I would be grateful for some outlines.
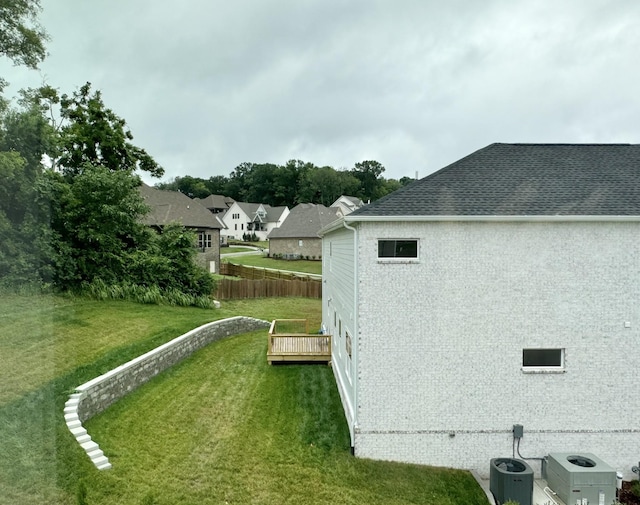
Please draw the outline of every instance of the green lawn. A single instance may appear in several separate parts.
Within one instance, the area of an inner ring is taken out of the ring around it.
[[[226,258],[222,258],[222,262],[228,262],[236,264],[266,268],[315,274],[322,274],[322,261],[302,260],[280,260],[269,258],[259,255],[247,255],[245,256],[237,256]]]
[[[221,248],[220,252],[222,255],[227,254],[231,254],[245,252],[254,251],[254,249],[247,247],[235,246],[231,246],[229,247]]]
[[[269,247],[269,241],[266,240],[264,241],[249,242],[237,240],[229,240],[229,246],[240,246],[238,247],[249,246],[256,247],[266,249]]]
[[[321,307],[319,300],[293,299],[271,299],[225,302],[220,310],[149,306],[125,302],[99,302],[49,296],[31,297],[4,296],[0,298],[0,355],[3,363],[0,384],[0,504],[76,504],[79,485],[86,486],[88,505],[108,504],[157,505],[181,504],[284,503],[299,504],[341,503],[364,504],[487,504],[483,494],[468,473],[448,470],[363,460],[350,457],[348,435],[330,367],[326,366],[267,366],[265,332],[258,332],[225,339],[211,345],[161,375],[86,424],[113,464],[111,471],[97,472],[65,427],[62,411],[68,395],[76,386],[206,321],[241,314],[265,319],[308,316],[314,325],[319,324]]]

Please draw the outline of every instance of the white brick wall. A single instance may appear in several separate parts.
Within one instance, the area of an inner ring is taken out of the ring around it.
[[[542,456],[552,451],[593,452],[630,478],[630,468],[640,460],[640,397],[637,378],[640,317],[640,225],[636,223],[557,222],[553,223],[441,223],[365,223],[359,231],[359,373],[356,454],[365,457],[476,469],[485,474],[491,457],[512,455],[511,425],[523,424],[526,432],[520,448],[523,456]],[[521,372],[522,349],[528,347],[566,348],[565,374],[531,374]],[[419,263],[377,263],[378,238],[419,238]]]

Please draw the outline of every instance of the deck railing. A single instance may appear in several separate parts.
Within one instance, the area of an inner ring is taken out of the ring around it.
[[[267,358],[270,365],[277,361],[288,361],[305,362],[310,361],[327,362],[331,361],[331,336],[323,333],[310,334],[308,321],[304,319],[281,319],[272,321],[269,331]]]

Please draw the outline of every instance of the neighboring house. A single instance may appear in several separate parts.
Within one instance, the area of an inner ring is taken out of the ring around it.
[[[298,259],[302,258],[315,259],[320,259],[322,255],[322,240],[318,234],[319,230],[339,218],[339,209],[334,207],[328,208],[323,205],[302,203],[292,209],[284,223],[279,228],[275,229],[268,235],[270,256],[282,256],[288,259]]]
[[[251,235],[255,234],[258,240],[264,241],[272,230],[279,227],[286,219],[289,213],[289,209],[285,206],[279,207],[273,207],[263,204],[240,202],[234,202],[225,213],[222,219],[226,228],[222,230],[222,235],[230,239],[242,240],[245,235]]]
[[[229,208],[235,201],[233,198],[221,195],[213,194],[203,198],[197,198],[195,199],[212,213],[217,214],[226,212]]]
[[[193,231],[197,234],[197,241],[195,245],[198,250],[196,261],[210,272],[217,272],[220,264],[220,224],[214,215],[210,212],[197,201],[192,199],[180,192],[159,190],[144,184],[140,187],[140,191],[151,211],[144,219],[145,224],[161,229],[165,225],[176,222]]]
[[[360,198],[356,197],[341,195],[330,207],[338,207],[340,210],[342,215],[346,215],[364,206],[365,204]]]
[[[210,211],[211,213],[215,214],[221,228],[220,239],[220,244],[224,246],[227,242],[227,236],[224,230],[226,230],[226,226],[224,222],[224,216],[229,208],[235,201],[233,198],[215,194],[211,194],[205,198],[197,198],[195,199]]]
[[[640,331],[640,145],[559,145],[493,144],[344,217],[320,232],[323,237],[323,325],[332,336],[332,363],[356,456],[476,470],[487,476],[491,458],[517,455],[512,429],[515,424],[524,425],[524,435],[517,451],[527,457],[543,457],[551,452],[594,453],[629,479],[640,458],[640,397],[638,386]],[[541,462],[530,461],[537,472]]]

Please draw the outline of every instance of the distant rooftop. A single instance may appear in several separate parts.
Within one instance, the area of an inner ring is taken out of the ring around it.
[[[160,190],[144,184],[140,187],[140,191],[146,203],[151,207],[151,211],[144,219],[145,224],[150,225],[163,226],[172,222],[177,222],[187,227],[217,229],[221,228],[220,224],[214,215],[196,200],[193,200],[180,192]]]
[[[325,226],[339,218],[339,209],[335,207],[328,208],[323,205],[317,204],[301,203],[292,209],[282,225],[278,228],[271,231],[268,238],[319,238],[318,231]]]

